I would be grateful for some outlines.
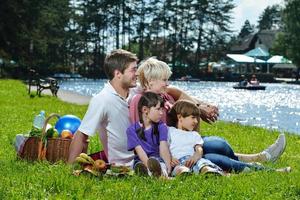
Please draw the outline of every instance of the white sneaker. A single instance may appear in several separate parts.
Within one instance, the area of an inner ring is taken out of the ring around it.
[[[189,168],[185,166],[178,165],[174,167],[172,175],[173,174],[175,176],[182,175],[186,175],[191,174],[191,172]]]
[[[262,153],[266,155],[268,161],[274,162],[281,156],[285,149],[286,145],[286,139],[284,134],[280,134],[274,144],[273,144],[263,151]]]
[[[224,176],[223,170],[222,172],[220,169],[209,166],[205,166],[201,169],[200,173],[204,175],[205,174],[209,174],[221,176]]]

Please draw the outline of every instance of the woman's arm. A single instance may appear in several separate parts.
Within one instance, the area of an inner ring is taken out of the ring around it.
[[[198,144],[199,145],[195,145],[194,150],[195,148],[195,151],[193,155],[186,161],[185,166],[190,168],[191,167],[200,159],[202,158],[203,154],[203,150],[202,146]]]
[[[160,156],[164,161],[166,165],[168,173],[168,175],[171,171],[171,157],[168,144],[167,141],[160,141],[160,145],[159,148],[160,152]]]
[[[134,96],[131,100],[129,106],[129,115],[131,123],[134,123],[139,121],[138,107],[138,103],[142,95],[140,94],[138,94]]]
[[[201,113],[200,117],[201,117],[202,120],[208,123],[211,123],[216,121],[219,115],[219,111],[217,107],[204,102],[190,96],[181,90],[177,88],[173,87],[168,87],[167,89],[167,93],[173,97],[175,101],[180,100],[188,100],[193,102],[198,106]]]
[[[148,167],[147,165],[148,157],[144,150],[143,149],[140,145],[139,145],[135,147],[135,151],[137,154],[139,158],[143,163],[144,165]]]

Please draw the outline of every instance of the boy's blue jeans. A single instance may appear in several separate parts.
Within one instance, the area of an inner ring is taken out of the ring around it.
[[[199,159],[190,169],[190,172],[192,172],[196,174],[199,174],[201,170],[204,166],[211,166],[209,167],[220,169],[218,170],[222,171],[217,165],[213,163],[209,160],[204,158]],[[186,161],[192,156],[184,156],[179,159],[178,159],[180,164],[178,165],[180,166],[184,166]],[[172,176],[175,176],[176,174],[176,167],[175,167],[172,172]]]
[[[227,141],[220,137],[214,136],[206,136],[208,137],[203,137],[204,142],[203,147],[203,158],[205,158],[217,165],[225,171],[232,172],[230,171],[240,172],[244,170],[247,167],[254,170],[261,170],[265,169],[264,167],[256,164],[241,162],[243,161],[239,161],[238,157],[235,155],[233,150],[229,143]]]

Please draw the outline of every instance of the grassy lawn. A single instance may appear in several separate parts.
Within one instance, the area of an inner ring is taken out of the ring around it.
[[[291,166],[293,170],[290,174],[285,174],[273,172],[257,172],[234,175],[227,177],[201,176],[178,177],[173,180],[158,180],[150,178],[131,177],[121,178],[108,177],[100,178],[85,176],[76,177],[72,175],[72,166],[61,163],[51,165],[46,162],[30,163],[17,159],[13,144],[15,135],[31,129],[33,118],[41,110],[45,110],[46,114],[57,113],[61,115],[70,114],[76,115],[82,118],[86,110],[86,106],[80,106],[63,102],[50,96],[34,97],[29,97],[25,86],[22,82],[13,80],[0,80],[0,117],[1,121],[0,132],[0,199],[273,199],[300,199],[300,174],[299,170],[300,156],[300,136],[287,135],[287,147],[285,152],[276,163],[269,163],[268,166],[275,167]],[[246,126],[230,123],[218,122],[212,126],[202,123],[202,135],[216,135],[224,137],[229,141],[237,152],[253,153],[261,151],[277,138],[279,132],[272,132],[259,128]],[[89,152],[99,151],[98,138],[92,138]]]

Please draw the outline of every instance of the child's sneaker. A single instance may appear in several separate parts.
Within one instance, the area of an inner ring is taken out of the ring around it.
[[[160,177],[162,174],[162,170],[160,164],[160,163],[157,159],[153,158],[149,158],[147,162],[148,168],[152,174],[152,176],[156,177]]]
[[[148,176],[148,170],[146,166],[141,162],[138,162],[134,167],[134,171],[136,175],[141,176]]]
[[[219,170],[218,168],[214,168],[209,166],[204,166],[203,168],[202,166],[201,173],[202,174],[211,174],[220,176],[224,176],[224,175],[223,171]]]
[[[180,165],[176,166],[173,170],[173,176],[183,175],[187,175],[191,174],[190,169],[188,167],[184,166],[181,166]]]

